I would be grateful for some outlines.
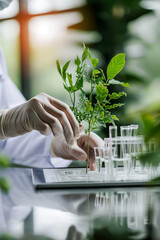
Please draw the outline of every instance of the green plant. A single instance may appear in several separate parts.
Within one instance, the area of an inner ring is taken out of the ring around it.
[[[142,119],[143,125],[144,134],[145,140],[145,144],[147,145],[151,143],[154,145],[155,145],[155,149],[146,149],[147,151],[139,156],[141,164],[145,166],[145,165],[150,166],[154,166],[152,167],[157,168],[160,164],[160,120],[159,122],[160,116],[160,102],[155,102],[157,103],[152,104],[144,109],[139,113]],[[157,177],[157,180],[159,180],[160,178],[158,179]]]
[[[81,59],[77,56],[74,61],[76,68],[76,80],[74,81],[71,73],[67,72],[70,62],[69,60],[61,69],[58,59],[57,62],[57,69],[63,80],[63,85],[69,95],[71,103],[71,109],[80,124],[84,120],[87,124],[85,131],[88,135],[87,163],[86,172],[87,174],[88,168],[89,153],[90,137],[90,132],[96,129],[100,126],[106,126],[106,123],[110,123],[115,124],[114,121],[118,119],[116,115],[112,115],[111,112],[112,109],[123,106],[123,103],[116,103],[112,104],[111,101],[116,100],[123,96],[127,96],[125,92],[113,92],[111,95],[109,92],[109,85],[120,85],[124,87],[129,87],[130,85],[126,83],[113,79],[123,68],[125,64],[125,54],[121,53],[112,58],[107,68],[107,75],[106,77],[102,69],[97,68],[98,64],[98,59],[92,58],[91,54],[88,48],[84,44],[84,48]],[[87,98],[87,92],[85,91],[84,84],[85,81],[89,82],[90,88],[89,96]],[[88,65],[90,61],[91,67],[89,65]]]
[[[3,168],[4,169],[10,166],[10,162],[8,157],[5,155],[1,153],[0,156],[0,168],[1,172]],[[7,193],[9,189],[9,185],[5,177],[0,176],[0,190],[1,190],[6,193]]]

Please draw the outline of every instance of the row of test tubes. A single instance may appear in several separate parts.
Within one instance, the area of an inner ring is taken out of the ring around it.
[[[108,180],[117,179],[117,178],[121,179],[129,179],[140,180],[138,175],[136,179],[136,171],[137,172],[144,172],[144,167],[143,169],[138,159],[139,154],[146,151],[146,146],[144,143],[144,137],[139,135],[138,134],[138,125],[132,125],[126,126],[120,126],[120,136],[118,136],[117,131],[117,126],[109,126],[109,138],[104,138],[105,145],[102,147],[95,147],[94,150],[96,162],[96,172],[105,174]],[[142,174],[141,175],[142,180],[146,180],[146,175]],[[153,148],[153,143],[151,147]]]

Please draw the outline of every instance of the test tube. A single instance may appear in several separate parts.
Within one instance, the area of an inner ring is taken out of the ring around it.
[[[104,158],[105,172],[105,176],[106,174],[108,178],[109,177],[110,169],[110,150],[109,146],[105,145],[104,152]]]
[[[125,177],[129,177],[128,176],[131,172],[132,168],[131,153],[131,144],[130,139],[126,139],[126,141],[124,138],[123,145],[123,150],[122,155],[123,153],[122,158],[123,158],[124,170]]]
[[[109,138],[117,138],[117,126],[109,126]]]
[[[130,125],[131,131],[131,135],[132,137],[136,137],[138,133],[138,125],[134,124],[132,124]]]
[[[139,135],[139,136],[136,137],[137,141],[136,139],[136,153],[135,151],[136,160],[135,165],[136,169],[136,173],[138,170],[138,172],[143,173],[144,171],[144,166],[140,164],[142,163],[139,162],[138,156],[142,153],[146,151],[146,147],[144,143],[144,137]]]
[[[114,175],[113,177],[114,173],[114,164],[112,160],[113,160],[113,156],[115,156],[115,146],[113,142],[112,143],[112,138],[106,138],[104,139],[105,145],[105,155],[103,156],[107,156],[105,158],[105,174],[106,172],[108,176],[106,176],[110,179],[113,179]],[[107,161],[108,159],[108,163]]]
[[[124,169],[125,175],[128,174],[129,164],[130,164],[131,152],[131,138],[132,140],[131,135],[131,126],[121,126],[120,129],[122,142],[121,149],[124,166]]]
[[[109,126],[109,137],[110,139],[114,139],[114,143],[116,141],[117,137],[117,126]],[[115,153],[117,156],[117,152],[118,150],[116,147],[115,149]],[[113,148],[113,143],[112,146]]]
[[[110,151],[109,154],[109,163],[110,179],[114,179],[119,177],[119,165],[122,159],[120,159],[120,156],[117,150],[119,149],[121,141],[120,142],[120,138],[108,138],[110,139],[105,139],[105,143],[107,143]]]
[[[131,133],[131,152],[132,160],[134,161],[136,160],[137,152],[137,137],[138,129],[138,125],[134,124],[132,124],[130,125]]]
[[[131,127],[129,126],[122,126],[120,127],[121,137],[127,137],[127,138],[131,137]]]
[[[102,164],[102,163],[104,160],[104,148],[102,147],[94,147],[95,160],[96,164],[96,170],[99,174],[101,172]]]

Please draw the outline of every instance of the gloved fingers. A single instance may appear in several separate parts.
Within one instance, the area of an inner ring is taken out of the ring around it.
[[[91,171],[94,171],[96,168],[95,157],[94,153],[94,149],[92,148],[90,148],[89,155],[89,166]]]
[[[54,137],[51,144],[51,148],[55,155],[66,159],[76,160],[80,160],[85,161],[87,157],[87,156],[84,150],[83,152],[83,149],[79,148],[76,142],[72,145],[67,144],[65,140],[64,135],[59,136],[55,137]]]
[[[58,109],[52,105],[50,104],[46,104],[48,105],[44,105],[43,108],[51,115],[57,118],[61,124],[63,128],[64,135],[67,142],[67,143],[72,144],[73,144],[74,140],[74,134],[73,129],[65,113],[62,111]],[[50,124],[51,124],[50,120],[49,123]]]
[[[98,147],[103,147],[104,145],[104,141],[96,134],[92,132],[90,134],[90,146],[91,148]],[[85,133],[81,133],[81,134],[78,140],[78,146],[79,146],[81,147],[85,142],[85,146],[88,142],[88,137]]]
[[[92,171],[96,169],[95,157],[94,152],[94,147],[104,147],[104,141],[96,134],[92,132],[91,131],[90,138],[90,153],[89,166]]]
[[[64,112],[68,119],[72,127],[74,135],[74,137],[78,138],[79,136],[79,124],[75,117],[73,113],[67,104],[64,103],[57,99],[53,98],[50,97],[50,103],[57,108],[63,112]]]
[[[40,119],[36,112],[33,110],[33,112],[30,117],[32,118],[33,126],[32,126],[33,129],[37,130],[44,135],[48,136],[49,135],[52,133],[50,126],[46,123]],[[30,125],[27,125],[27,128],[30,129],[31,127]],[[30,122],[29,120],[28,122]]]
[[[63,117],[61,117],[61,122],[60,121],[57,117],[55,117],[49,113],[44,109],[44,105],[42,106],[40,102],[36,107],[36,111],[38,115],[41,120],[49,125],[52,130],[53,134],[56,136],[58,136],[64,134],[66,141],[69,144],[73,144],[74,141],[73,132],[69,122],[65,114],[61,112],[61,116],[63,115]],[[56,113],[55,112],[54,113],[52,109],[52,114]],[[56,116],[59,114],[55,114]],[[46,105],[45,106],[46,108]],[[49,107],[48,108],[49,110]]]
[[[72,157],[71,159],[74,160],[78,160],[85,161],[87,159],[87,155],[85,151],[77,146],[77,144],[76,144],[72,146],[68,146],[68,151]]]
[[[32,99],[31,104],[34,109],[37,113],[43,122],[48,123],[53,131],[54,135],[59,135],[64,134],[66,140],[68,144],[73,144],[74,140],[74,135],[73,130],[69,121],[69,120],[64,112],[60,110],[53,105],[50,102],[52,98],[49,96],[45,94],[39,94],[39,95],[33,98]],[[61,130],[62,128],[63,126],[63,130]],[[61,125],[62,127],[59,126]]]
[[[52,133],[50,126],[47,124],[43,123],[43,130],[39,130],[41,134],[48,136]],[[41,126],[41,128],[42,128],[42,127]]]
[[[104,141],[97,135],[91,132],[90,135],[90,142],[89,159],[89,166],[91,170],[95,170],[96,165],[95,164],[94,147],[103,147],[104,145]],[[87,134],[83,133],[82,133],[77,141],[78,146],[81,148],[87,153],[88,143],[88,138]]]

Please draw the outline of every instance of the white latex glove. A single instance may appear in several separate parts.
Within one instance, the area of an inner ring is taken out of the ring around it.
[[[72,145],[67,144],[64,137],[62,136],[58,136],[53,138],[53,140],[51,144],[51,148],[54,154],[58,157],[65,158],[65,159],[78,160],[86,161],[87,157],[87,150],[88,138],[87,134],[83,133],[82,133],[78,139],[74,141],[76,142]],[[104,141],[97,135],[93,133],[91,133],[90,138],[90,143],[89,162],[89,166],[91,170],[95,170],[96,166],[95,161],[94,151],[94,147],[103,147],[104,145]]]
[[[55,136],[64,135],[65,138],[68,144],[73,144],[74,138],[79,136],[79,125],[68,105],[58,100],[43,93],[41,93],[23,104],[20,105],[11,109],[2,111],[2,115],[0,117],[0,121],[1,125],[0,130],[0,139],[4,139],[6,138],[24,134],[33,130],[37,130],[44,135],[48,135],[52,132]]]

